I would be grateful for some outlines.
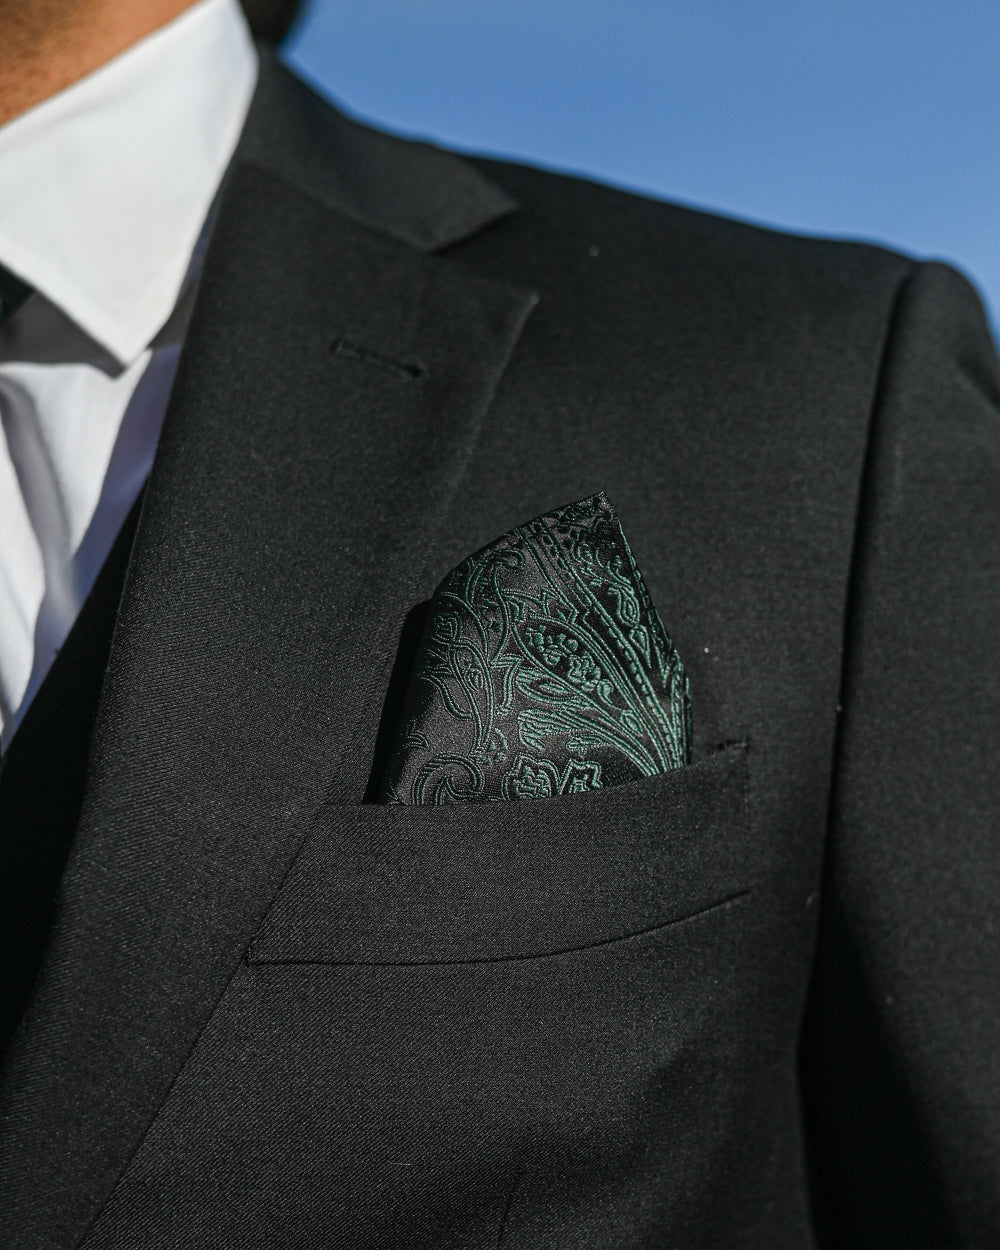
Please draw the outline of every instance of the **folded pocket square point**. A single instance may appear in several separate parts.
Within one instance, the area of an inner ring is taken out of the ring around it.
[[[551,797],[619,784],[690,763],[691,701],[683,667],[652,602],[614,510],[603,492],[520,525],[458,564],[435,591],[413,667],[379,795],[381,801],[413,804]]]

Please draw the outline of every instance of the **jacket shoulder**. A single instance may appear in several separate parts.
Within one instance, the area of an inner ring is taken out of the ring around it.
[[[646,275],[647,284],[696,274],[700,290],[721,289],[732,301],[757,300],[765,287],[770,302],[779,297],[796,302],[838,303],[860,294],[901,285],[920,263],[907,253],[871,242],[794,233],[603,183],[597,180],[490,157],[464,157],[520,204],[523,247],[530,238],[555,261],[560,255],[608,252]]]

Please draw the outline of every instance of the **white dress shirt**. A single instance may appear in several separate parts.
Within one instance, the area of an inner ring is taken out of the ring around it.
[[[200,0],[183,14],[86,78],[0,128],[0,262],[35,291],[0,332],[0,750],[6,748],[71,626],[149,472],[191,303],[203,226],[243,125],[257,77],[257,55],[237,0]]]

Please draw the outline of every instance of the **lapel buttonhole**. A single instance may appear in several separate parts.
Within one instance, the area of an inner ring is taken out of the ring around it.
[[[345,357],[389,370],[409,381],[419,381],[425,378],[429,371],[424,365],[416,361],[404,360],[384,353],[343,336],[338,336],[331,343],[332,354]]]

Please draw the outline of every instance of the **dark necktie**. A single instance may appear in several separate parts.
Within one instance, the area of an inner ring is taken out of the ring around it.
[[[14,315],[32,292],[32,288],[5,268],[0,265],[0,327]]]
[[[518,526],[456,567],[435,592],[403,702],[378,800],[410,804],[542,798],[625,783],[687,764],[690,758],[690,699],[684,669],[653,606],[618,519],[605,496],[600,494]]]

